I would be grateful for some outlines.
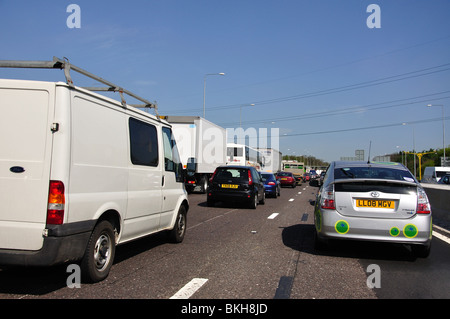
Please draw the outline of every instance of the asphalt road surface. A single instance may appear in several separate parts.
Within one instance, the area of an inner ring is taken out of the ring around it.
[[[67,284],[71,271],[67,272],[67,265],[48,268],[9,268],[0,270],[0,299],[152,299],[189,298],[189,300],[222,299],[229,300],[310,299],[445,298],[450,298],[450,243],[434,237],[430,256],[426,259],[413,258],[408,247],[401,245],[390,245],[379,243],[351,242],[335,242],[329,250],[320,253],[314,249],[313,203],[318,188],[306,184],[293,188],[283,188],[279,198],[267,198],[265,205],[259,205],[255,211],[239,205],[225,205],[220,203],[213,207],[206,207],[206,194],[189,194],[190,205],[187,234],[181,245],[168,243],[164,234],[154,235],[117,247],[115,262],[107,279],[97,284],[81,284],[79,288],[69,288]],[[370,287],[369,281],[378,285]],[[378,271],[374,271],[374,264]]]

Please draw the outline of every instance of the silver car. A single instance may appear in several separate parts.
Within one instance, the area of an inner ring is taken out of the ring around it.
[[[417,257],[428,257],[430,250],[432,235],[432,217],[430,203],[424,190],[408,169],[399,163],[358,162],[332,162],[328,168],[324,180],[324,184],[318,192],[315,209],[316,249],[322,249],[328,240],[332,238],[377,241],[410,244],[413,252]]]

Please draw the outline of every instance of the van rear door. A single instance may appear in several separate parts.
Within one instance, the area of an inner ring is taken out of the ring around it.
[[[55,83],[30,81],[10,80],[0,80],[0,225],[0,249],[38,250],[42,247],[43,239],[43,231],[45,227],[48,196],[52,141],[51,127],[54,113]]]

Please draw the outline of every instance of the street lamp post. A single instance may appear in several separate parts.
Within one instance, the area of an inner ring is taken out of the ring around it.
[[[443,136],[443,161],[442,166],[446,166],[446,158],[445,141],[445,128],[444,111],[444,105],[442,104],[438,104],[432,105],[434,104],[428,104],[427,107],[437,106],[441,106],[442,108],[442,118]]]
[[[241,125],[242,121],[242,108],[245,106],[255,106],[255,104],[251,103],[253,104],[249,104],[241,105],[240,108],[240,118],[239,127],[242,128],[242,123]]]
[[[434,151],[432,152],[424,152],[420,153],[410,152],[405,152],[408,154],[412,154],[418,157],[419,159],[419,180],[420,182],[422,178],[421,169],[421,161],[423,156],[427,154],[436,153],[438,153]]]
[[[206,107],[206,80],[207,76],[215,75],[219,75],[223,76],[226,74],[224,73],[214,73],[210,74],[205,74],[204,77],[204,82],[203,99],[203,118],[206,118],[205,112],[206,110],[205,105]]]

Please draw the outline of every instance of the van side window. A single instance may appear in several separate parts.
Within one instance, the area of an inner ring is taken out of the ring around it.
[[[156,127],[152,125],[138,120],[130,117],[129,121],[131,162],[135,165],[153,166],[154,167],[158,166],[158,145],[157,132]]]
[[[183,182],[182,171],[182,166],[177,147],[175,139],[170,128],[166,127],[162,127],[163,135],[164,154],[165,164],[165,171],[175,172],[176,180],[178,182]]]

